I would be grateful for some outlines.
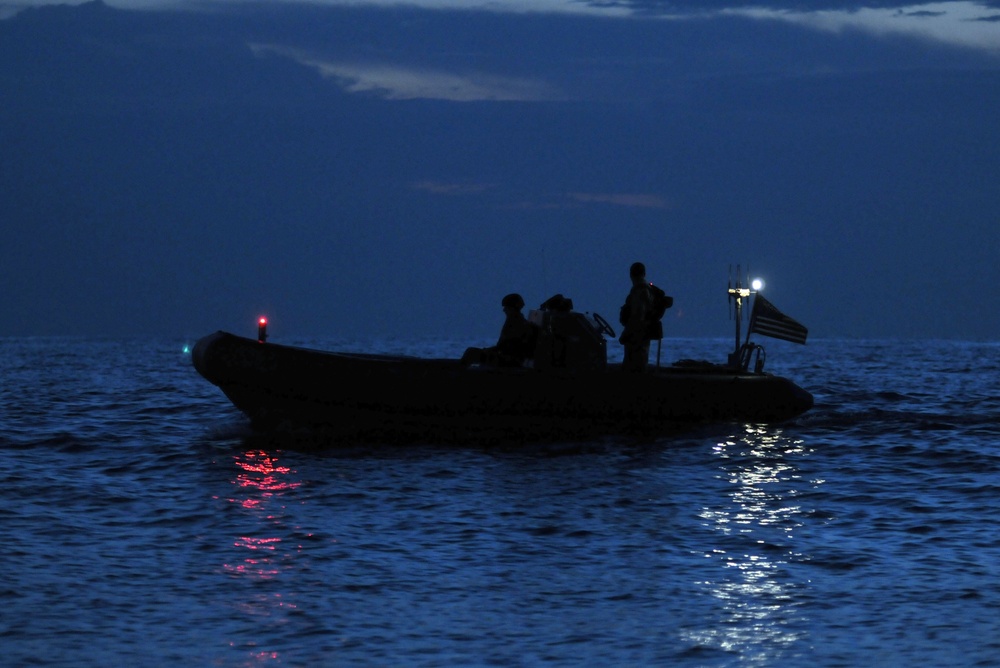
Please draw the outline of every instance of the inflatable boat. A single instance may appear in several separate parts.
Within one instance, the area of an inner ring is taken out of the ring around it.
[[[268,342],[263,328],[256,339],[219,331],[198,340],[191,354],[196,371],[220,389],[258,431],[316,430],[337,440],[377,442],[447,442],[565,440],[624,434],[653,436],[708,422],[776,423],[790,420],[811,409],[814,397],[789,379],[763,372],[760,346],[743,344],[722,364],[687,360],[650,368],[644,373],[630,373],[607,361],[606,335],[615,335],[601,316],[572,311],[533,311],[529,318],[540,326],[534,356],[518,367],[464,363],[460,360],[317,350]],[[751,370],[750,359],[756,352],[758,360]]]

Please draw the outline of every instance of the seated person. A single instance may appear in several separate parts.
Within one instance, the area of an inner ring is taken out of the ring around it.
[[[522,366],[526,359],[533,358],[538,334],[538,327],[528,321],[521,312],[524,306],[524,300],[519,294],[513,293],[505,296],[501,304],[506,317],[497,344],[488,348],[468,348],[462,356],[462,364],[484,364],[496,366],[513,367]]]

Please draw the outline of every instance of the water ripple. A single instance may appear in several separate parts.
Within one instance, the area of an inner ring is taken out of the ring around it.
[[[1000,495],[998,356],[992,343],[821,342],[783,371],[816,389],[817,409],[786,426],[723,425],[649,443],[615,439],[534,448],[321,446],[255,436],[219,393],[198,378],[177,345],[163,341],[6,340],[0,340],[5,386],[0,389],[3,555],[18,574],[0,584],[0,632],[11,665],[541,665],[844,666],[881,661],[888,665],[987,666],[1000,651],[1000,529],[995,511]],[[399,349],[426,352],[428,344],[394,342]]]

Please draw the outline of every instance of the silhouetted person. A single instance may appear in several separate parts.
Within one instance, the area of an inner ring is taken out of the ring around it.
[[[462,364],[471,364],[478,363],[499,366],[522,366],[527,359],[533,358],[538,334],[538,327],[527,320],[523,314],[524,300],[518,293],[512,293],[505,296],[501,303],[506,318],[496,345],[488,348],[468,348],[463,355]]]
[[[527,320],[523,314],[524,300],[519,294],[513,293],[504,297],[501,304],[506,317],[496,347],[503,365],[509,365],[520,366],[525,360],[534,356],[534,351],[538,333],[538,327]]]
[[[634,262],[630,268],[630,276],[632,287],[620,312],[620,322],[624,327],[618,341],[624,345],[623,370],[633,372],[643,372],[647,369],[650,339],[648,325],[653,304],[653,297],[645,276],[645,266],[640,262]]]

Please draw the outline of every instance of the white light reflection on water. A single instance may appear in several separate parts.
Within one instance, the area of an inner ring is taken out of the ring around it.
[[[802,507],[796,500],[804,487],[814,484],[802,479],[795,461],[805,453],[802,443],[786,437],[781,430],[747,425],[744,432],[716,445],[713,452],[719,458],[720,478],[731,485],[727,504],[703,508],[699,515],[705,527],[718,535],[713,548],[705,557],[717,563],[718,570],[707,569],[715,576],[695,583],[718,603],[718,616],[704,629],[693,629],[687,633],[686,640],[698,646],[715,648],[741,657],[741,663],[773,665],[776,658],[788,658],[796,653],[796,645],[807,636],[808,622],[796,602],[799,586],[790,575],[789,568],[802,558],[795,550],[795,534],[802,525]]]

